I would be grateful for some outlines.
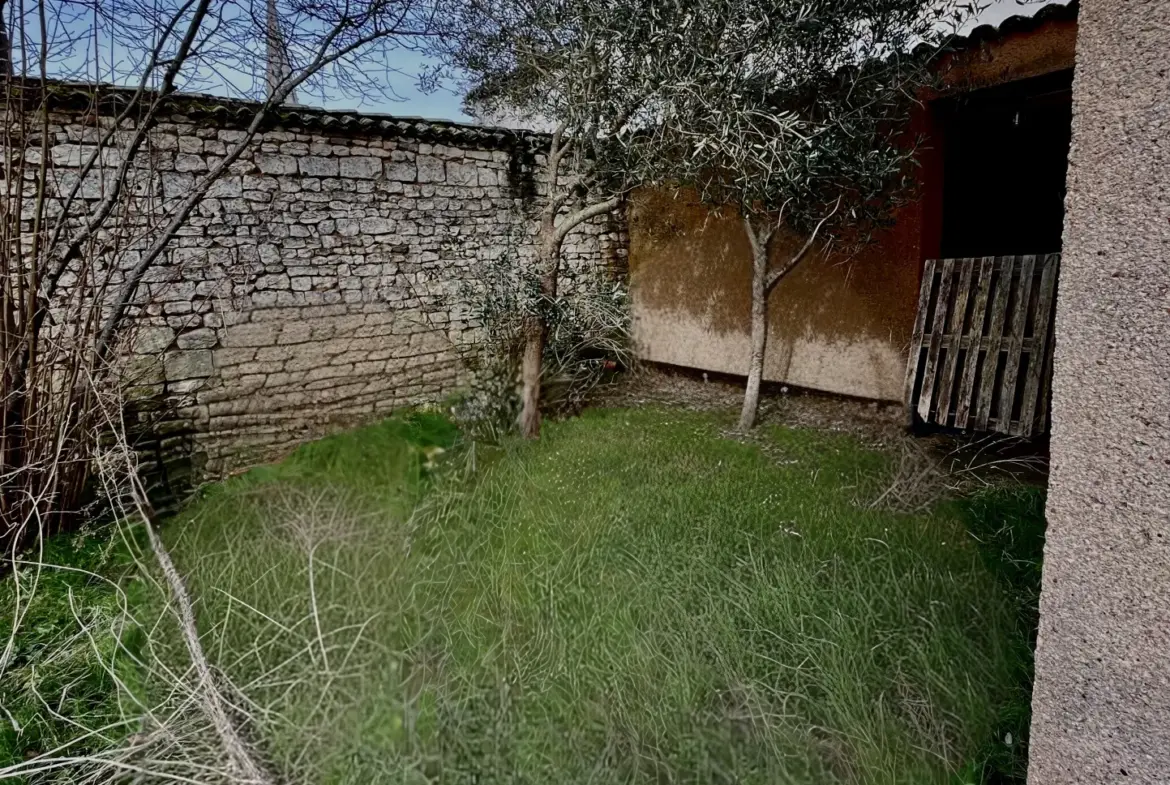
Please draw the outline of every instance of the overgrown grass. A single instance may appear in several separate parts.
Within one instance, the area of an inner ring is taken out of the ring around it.
[[[142,630],[128,622],[126,609],[136,596],[134,585],[124,579],[132,572],[126,549],[103,529],[46,539],[43,550],[30,551],[15,569],[0,580],[0,655],[6,665],[0,678],[0,770],[68,744],[71,755],[82,756],[100,751],[135,731],[134,724],[125,724],[120,697],[144,689],[131,657],[142,643]],[[81,728],[101,730],[76,744]]]
[[[470,481],[455,475],[468,456],[435,471],[437,448],[451,448],[456,433],[437,416],[412,416],[304,447],[282,465],[255,471],[214,488],[171,523],[168,536],[196,597],[208,652],[240,692],[239,703],[273,768],[290,780],[314,783],[445,782],[935,783],[997,781],[1022,776],[1022,741],[1026,727],[1042,492],[1022,489],[947,505],[929,515],[898,515],[865,507],[887,479],[887,460],[844,437],[791,429],[767,432],[768,451],[723,437],[718,417],[666,410],[602,410],[549,426],[539,444],[510,444],[477,458],[481,468]]]

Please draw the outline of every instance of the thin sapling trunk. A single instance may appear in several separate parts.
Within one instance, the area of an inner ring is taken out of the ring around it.
[[[754,428],[758,414],[760,393],[766,354],[768,322],[768,298],[777,285],[802,261],[816,241],[822,227],[839,209],[842,200],[838,199],[832,210],[817,224],[800,249],[781,266],[769,271],[769,260],[772,242],[777,229],[783,220],[783,209],[775,223],[770,222],[763,227],[756,227],[753,217],[749,214],[744,216],[744,226],[752,249],[750,353],[744,399],[738,426],[740,431],[748,431]]]
[[[750,352],[745,393],[739,421],[739,430],[750,431],[754,426],[757,418],[767,341],[768,259],[773,231],[769,229],[761,231],[754,227],[751,218],[745,218],[744,223],[752,251]]]
[[[518,423],[521,434],[526,439],[539,438],[541,421],[540,409],[544,350],[548,334],[547,315],[557,295],[561,252],[566,237],[578,226],[593,218],[614,211],[622,201],[620,195],[572,210],[558,221],[558,215],[572,196],[584,193],[584,179],[579,177],[549,202],[544,211],[538,236],[539,299],[524,319],[524,347],[521,362],[521,410]],[[572,138],[562,140],[566,128],[563,124],[553,135],[548,160],[547,179],[550,194],[557,190],[561,161],[573,142]]]

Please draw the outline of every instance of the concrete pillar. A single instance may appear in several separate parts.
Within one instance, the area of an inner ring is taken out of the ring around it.
[[[1051,474],[1029,779],[1031,785],[1103,785],[1107,783],[1170,783],[1170,0],[1081,0],[1077,49],[1072,152],[1057,313]]]

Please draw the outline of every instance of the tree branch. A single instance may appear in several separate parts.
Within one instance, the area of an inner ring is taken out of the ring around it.
[[[568,126],[567,121],[562,121],[555,130],[551,139],[547,162],[546,180],[550,202],[545,211],[546,218],[550,223],[571,195],[571,189],[557,196],[553,196],[557,191],[561,161],[572,144],[572,139],[563,139]]]
[[[584,179],[581,175],[577,175],[570,181],[562,191],[553,198],[551,198],[548,206],[545,211],[552,216],[555,217],[574,195],[585,188],[585,183]]]
[[[129,274],[113,305],[95,346],[95,354],[100,361],[108,356],[118,327],[131,300],[135,295],[145,273],[155,262],[195,207],[200,203],[211,186],[248,148],[271,110],[284,102],[290,93],[322,68],[379,38],[389,35],[389,31],[380,31],[358,38],[331,54],[325,54],[333,42],[350,23],[343,19],[323,40],[313,61],[297,77],[287,79],[260,107],[246,130],[245,135],[193,189],[172,215],[166,225]]]
[[[814,244],[822,227],[836,214],[842,202],[842,198],[838,197],[836,203],[831,211],[822,218],[799,251],[782,267],[769,274],[765,284],[765,290],[769,291],[793,269],[797,266]]]
[[[124,153],[109,193],[82,230],[74,237],[47,276],[44,297],[51,298],[60,279],[71,261],[79,257],[85,244],[103,225],[117,204],[138,151],[154,124],[154,118],[166,97],[174,91],[174,81],[190,55],[196,37],[210,6],[210,0],[199,0],[182,42],[164,74],[163,82],[149,108],[145,117],[140,119],[136,133]],[[68,209],[82,185],[82,180],[100,157],[104,147],[118,130],[119,122],[115,122],[94,151],[81,171],[55,229],[51,249],[55,244],[68,218]],[[150,66],[145,73],[138,89],[128,105],[118,117],[118,121],[126,117],[145,91],[150,72],[157,63],[164,43],[174,24],[189,5],[189,0],[172,19],[153,52]]]
[[[129,117],[148,90],[151,75],[161,62],[162,52],[176,25],[195,0],[186,0],[164,26],[144,68],[142,77],[136,90],[109,128],[99,138],[95,148],[76,174],[77,178],[62,207],[47,249],[55,248],[67,223],[72,206],[82,189],[84,180],[99,160],[102,152],[119,131],[124,120]],[[118,195],[127,164],[139,147],[152,124],[153,115],[159,104],[155,100],[144,118],[140,118],[138,129],[130,144],[115,181],[114,193],[107,196],[97,214],[108,213],[107,203],[112,206]],[[184,41],[164,75],[159,94],[167,94],[173,91],[173,80],[189,54],[190,42],[207,11],[208,2],[202,2],[202,9],[196,11]],[[76,252],[87,239],[85,235],[77,242],[73,242],[48,278],[45,296],[51,297],[58,279],[71,257],[70,251]],[[87,226],[86,235],[94,231]]]
[[[555,237],[558,244],[563,241],[572,230],[581,224],[593,218],[610,212],[617,208],[621,203],[623,195],[619,194],[605,201],[596,203],[567,216],[557,228]]]
[[[765,270],[768,263],[768,253],[770,244],[776,230],[777,226],[769,223],[768,228],[764,229],[756,227],[752,220],[752,213],[745,209],[743,219],[745,228],[752,250],[752,256],[753,268],[761,264]]]

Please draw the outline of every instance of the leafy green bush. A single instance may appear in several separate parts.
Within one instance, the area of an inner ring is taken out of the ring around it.
[[[620,283],[598,288],[596,282],[574,285],[571,277],[562,275],[565,288],[555,299],[542,296],[537,275],[517,263],[512,253],[484,263],[481,278],[461,291],[462,299],[473,304],[471,317],[479,327],[477,338],[463,348],[465,363],[471,371],[471,384],[454,408],[455,417],[476,436],[498,441],[513,428],[520,410],[518,380],[526,317],[539,314],[548,328],[542,366],[542,409],[550,415],[570,415],[579,412],[594,392],[632,362],[628,293]]]

